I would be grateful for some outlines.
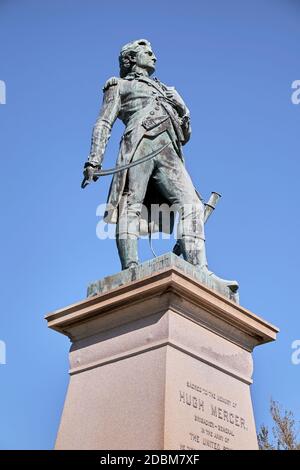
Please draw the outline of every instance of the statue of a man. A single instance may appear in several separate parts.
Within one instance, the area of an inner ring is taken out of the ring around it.
[[[182,148],[189,140],[191,133],[189,110],[176,90],[163,84],[156,78],[150,78],[155,70],[156,58],[148,41],[143,39],[131,42],[122,48],[119,59],[120,67],[120,78],[113,77],[107,81],[104,87],[103,105],[93,131],[90,154],[84,168],[84,177],[86,182],[98,179],[95,175],[101,168],[104,154],[113,124],[117,118],[121,119],[126,127],[121,141],[117,167],[131,164],[130,168],[115,173],[110,187],[105,218],[108,223],[116,223],[116,238],[122,269],[126,269],[135,266],[139,263],[138,252],[138,239],[141,234],[141,227],[144,220],[143,207],[150,209],[153,204],[163,204],[176,209],[179,216],[177,232],[178,236],[177,244],[185,260],[196,266],[210,276],[214,276],[217,280],[225,283],[234,290],[238,288],[236,282],[222,280],[208,270],[205,252],[204,217],[204,205],[193,184],[184,164]],[[169,231],[173,230],[173,217],[169,218]],[[166,231],[159,221],[157,229]],[[145,222],[151,227],[151,217]]]

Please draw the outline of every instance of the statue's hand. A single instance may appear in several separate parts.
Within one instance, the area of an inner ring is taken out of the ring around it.
[[[81,188],[85,188],[87,185],[93,181],[98,181],[96,180],[100,177],[96,176],[95,177],[95,173],[99,171],[102,168],[99,166],[95,166],[88,162],[87,162],[84,167],[84,169],[83,173],[84,177],[82,182],[81,184]]]
[[[173,87],[169,87],[166,92],[167,98],[173,102],[173,104],[177,111],[180,117],[186,114],[186,107],[183,101],[180,96]]]

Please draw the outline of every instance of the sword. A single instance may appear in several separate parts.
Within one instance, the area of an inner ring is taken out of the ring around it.
[[[160,148],[141,158],[129,163],[124,165],[120,165],[113,168],[98,171],[93,174],[92,178],[111,175],[125,170],[147,161],[153,158],[161,152],[167,147],[171,144],[171,142],[167,142],[169,143],[165,144]],[[87,185],[91,183],[93,179],[86,179],[85,176],[81,184],[81,188],[85,188]]]

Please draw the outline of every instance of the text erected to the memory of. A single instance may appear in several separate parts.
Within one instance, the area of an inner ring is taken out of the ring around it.
[[[232,444],[237,433],[244,433],[248,431],[247,421],[245,417],[238,413],[238,404],[231,399],[192,382],[187,380],[186,386],[178,390],[178,396],[179,406],[190,410],[192,417],[193,427],[193,431],[189,432],[185,443],[180,443],[180,449],[185,450],[194,450],[205,447],[210,449],[221,450],[229,450],[233,449]]]

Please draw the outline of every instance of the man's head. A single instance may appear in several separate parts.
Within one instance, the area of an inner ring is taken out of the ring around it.
[[[129,73],[136,70],[145,69],[150,76],[155,70],[156,58],[151,48],[150,42],[144,39],[140,39],[127,44],[122,47],[119,58],[120,68],[120,77],[123,78]]]

